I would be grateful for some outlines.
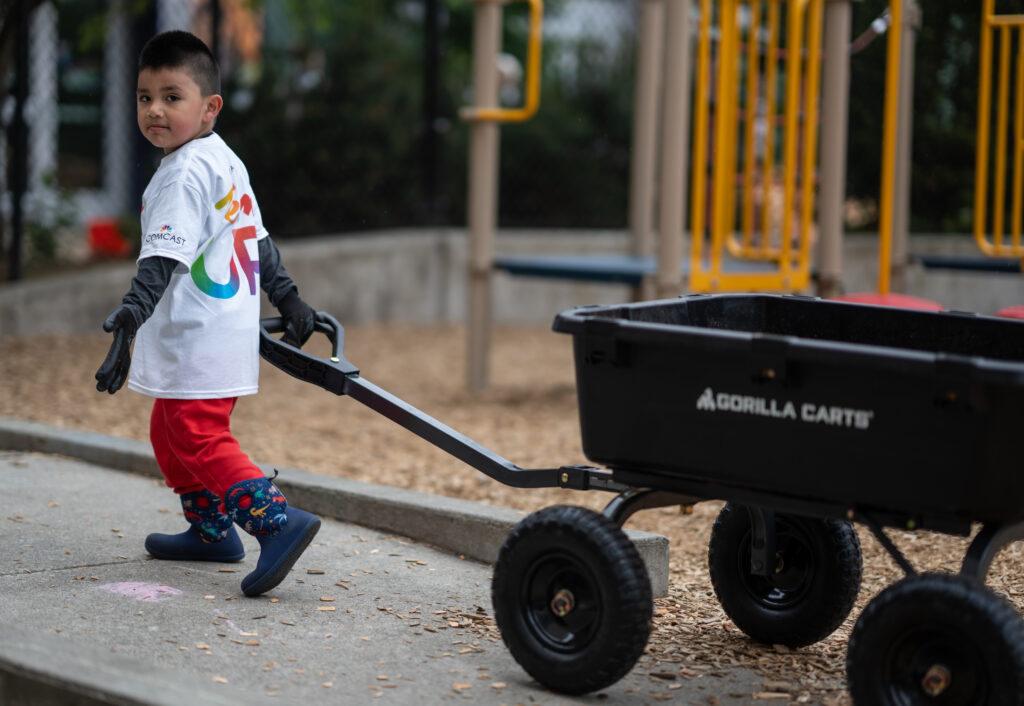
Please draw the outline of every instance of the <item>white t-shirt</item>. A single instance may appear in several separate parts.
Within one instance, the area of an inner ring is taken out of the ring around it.
[[[139,260],[158,255],[180,262],[151,318],[140,327],[135,343],[128,388],[157,398],[210,399],[255,394],[258,386],[259,354],[260,277],[257,241],[267,236],[244,164],[216,133],[192,140],[164,157],[142,196],[142,244]]]

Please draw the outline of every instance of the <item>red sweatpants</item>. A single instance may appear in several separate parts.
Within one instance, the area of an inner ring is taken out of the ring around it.
[[[238,398],[195,400],[157,398],[154,403],[151,419],[150,436],[157,462],[165,478],[166,484],[179,494],[196,491],[203,487],[223,498],[226,491],[234,484],[244,480],[263,477],[263,473],[241,450],[239,444],[230,431],[230,416]]]

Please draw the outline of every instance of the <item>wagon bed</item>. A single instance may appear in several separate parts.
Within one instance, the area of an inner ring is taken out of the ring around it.
[[[631,485],[649,485],[709,497],[771,496],[777,504],[844,515],[863,510],[873,512],[890,524],[964,531],[971,521],[1014,522],[1024,517],[1024,474],[1020,473],[1019,436],[1024,414],[1024,325],[1017,321],[950,312],[939,313],[857,305],[793,296],[761,295],[712,295],[607,307],[585,307],[558,315],[553,329],[573,335],[583,449],[589,460],[612,469],[614,478]]]

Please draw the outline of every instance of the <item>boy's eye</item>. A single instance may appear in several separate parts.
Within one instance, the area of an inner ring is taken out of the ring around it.
[[[142,103],[146,103],[150,101],[150,98],[147,96],[141,95],[137,97],[138,102]]]

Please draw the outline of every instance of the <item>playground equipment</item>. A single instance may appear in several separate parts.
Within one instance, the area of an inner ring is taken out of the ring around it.
[[[689,291],[795,291],[809,285],[818,138],[824,6],[823,0],[772,2],[645,0],[640,7],[630,210],[631,254],[620,256],[501,257],[495,266],[514,274],[639,283],[647,276],[654,280],[646,293],[668,296],[682,292],[684,280]],[[845,98],[831,91],[829,119],[845,131]],[[828,59],[841,73],[847,64],[842,41]],[[688,204],[690,208],[690,254],[684,261],[683,232]],[[692,145],[690,132],[691,74],[695,76]],[[657,191],[658,239],[654,246],[653,208]],[[699,8],[700,24],[693,28],[691,8]],[[690,35],[697,35],[696,56],[691,58]],[[687,198],[688,160],[693,179]],[[738,226],[742,228],[742,243],[732,237]],[[847,10],[846,2],[831,2]]]
[[[1024,244],[1022,240],[1022,201],[1024,197],[1024,15],[1001,16],[995,14],[995,0],[984,0],[980,47],[980,71],[978,108],[974,214],[974,235],[979,248],[984,255],[1024,258]],[[998,63],[995,138],[993,142],[991,122],[994,44],[998,44]],[[1011,46],[1015,36],[1017,41],[1016,77],[1011,62]],[[1013,123],[1011,128],[1008,119],[1011,93],[1015,93]],[[1007,205],[1007,173],[1012,167],[1012,182],[1009,187],[1010,200]],[[1010,211],[1008,243],[1005,238],[1007,227],[1006,211]],[[994,164],[990,174],[990,156],[994,156]],[[1007,164],[1007,157],[1012,158],[1012,165]],[[990,183],[992,200],[988,200]]]
[[[906,207],[909,195],[909,168],[910,90],[912,51],[903,51],[905,39],[913,40],[913,31],[904,22],[904,8],[909,8],[916,16],[917,10],[914,0],[889,0],[889,11],[892,28],[888,33],[884,104],[879,230],[878,284],[875,292],[835,295],[831,298],[847,301],[934,311],[941,311],[944,306],[934,301],[891,291],[894,249],[900,270],[907,264],[907,243],[906,234],[908,217]],[[895,213],[897,202],[901,206],[900,214]]]
[[[714,99],[709,84],[712,79],[712,0],[702,0],[694,99],[695,106],[714,105],[712,134],[709,134],[709,110],[697,109],[693,136],[689,291],[799,291],[810,282],[810,252],[816,164],[823,0],[798,0],[787,3],[742,3],[750,9],[745,28],[739,23],[738,0],[723,0],[717,4],[719,22]],[[740,258],[767,261],[776,265],[767,271],[724,271],[723,256],[728,251]],[[737,215],[737,146],[742,147],[742,167],[739,188],[740,209]],[[773,209],[773,194],[777,185],[782,187],[782,201]],[[785,23],[785,46],[781,44],[781,24]],[[782,130],[778,146],[776,132],[781,122]],[[759,123],[764,131],[761,139],[756,135]],[[781,165],[776,160],[777,146],[782,156]],[[706,257],[703,249],[706,239],[710,246]],[[773,224],[772,210],[781,211]],[[742,240],[734,239],[738,224]],[[709,180],[712,195],[705,199]]]
[[[493,609],[503,639],[517,662],[545,687],[576,695],[605,688],[630,672],[646,646],[653,616],[650,582],[641,558],[620,527],[639,510],[726,500],[711,533],[707,560],[716,597],[738,628],[761,643],[800,647],[826,638],[848,617],[860,587],[862,553],[852,522],[862,522],[907,575],[871,600],[854,625],[847,655],[849,689],[857,704],[956,703],[1019,703],[1024,697],[1024,620],[1007,601],[982,584],[999,549],[1024,536],[1024,477],[1020,475],[1017,436],[1024,394],[1024,323],[973,315],[912,311],[786,296],[718,294],[568,311],[555,318],[554,330],[572,335],[584,454],[603,468],[577,465],[524,470],[366,380],[344,356],[344,329],[322,312],[315,326],[333,342],[331,359],[321,359],[271,336],[284,330],[281,318],[262,321],[260,351],[264,358],[287,373],[337,394],[349,396],[490,477],[512,487],[558,487],[614,493],[602,513],[571,506],[549,507],[529,515],[512,530],[498,555],[492,582]],[[918,573],[884,529],[929,530],[969,537],[975,521],[983,526],[969,543],[958,575]]]
[[[475,0],[473,56],[473,89],[474,107],[463,109],[461,117],[470,122],[468,221],[469,238],[467,383],[470,389],[481,389],[486,386],[488,376],[487,361],[490,344],[491,308],[491,280],[493,265],[493,244],[497,207],[497,166],[500,123],[527,121],[538,110],[540,94],[541,33],[543,8],[542,0],[527,0],[530,10],[530,23],[527,55],[525,105],[516,109],[499,108],[499,93],[497,59],[501,46],[502,0]]]
[[[981,257],[920,256],[919,260],[925,267],[1012,274],[1019,276],[1024,268],[1024,243],[1022,237],[1022,215],[1024,196],[1024,15],[996,15],[995,0],[985,0],[982,6],[978,95],[974,214],[974,237]],[[1002,308],[997,315],[1024,319],[1024,306],[1016,305]],[[1016,60],[1010,56],[1016,41]],[[1012,123],[1010,119],[1011,99],[1013,106]],[[998,89],[993,102],[993,86]]]
[[[902,294],[908,254],[910,155],[914,40],[920,14],[916,0],[889,0],[883,121],[877,281],[876,292],[841,294],[844,183],[850,38],[849,0],[645,0],[640,3],[635,112],[629,222],[632,245],[630,254],[489,257],[492,266],[512,274],[632,284],[637,298],[666,297],[688,292],[746,291],[791,292],[810,286],[813,218],[817,206],[817,293],[823,297],[941,311],[941,303]],[[982,29],[974,233],[984,257],[977,260],[931,256],[917,258],[926,266],[1019,272],[1024,254],[1021,232],[1024,222],[1024,17],[994,14],[995,0],[984,0]],[[470,370],[482,370],[488,347],[479,344],[470,348]],[[471,339],[484,339],[477,331],[490,325],[488,315],[470,318]],[[470,388],[485,386],[486,375],[470,375]],[[684,225],[689,215],[689,257],[684,257]],[[485,260],[474,261],[472,277],[479,281]],[[1011,87],[1016,89],[1012,126],[1009,118]],[[770,216],[772,198],[779,200],[774,225]],[[999,87],[992,119],[992,85]],[[1017,58],[1011,62],[1012,42],[1017,41]],[[692,9],[698,9],[699,24],[692,23]],[[697,40],[695,52],[690,47],[691,33]]]
[[[643,287],[642,298],[673,296],[688,291],[798,291],[809,286],[822,60],[836,82],[825,90],[821,122],[827,127],[829,144],[845,145],[847,52],[849,29],[849,0],[794,0],[742,3],[737,0],[699,0],[697,67],[692,69],[693,0],[643,0],[640,4],[636,97],[630,201],[631,253],[622,255],[493,257],[495,176],[481,173],[492,162],[471,156],[470,207],[469,388],[478,390],[486,385],[491,272],[494,267],[513,274],[623,283]],[[820,204],[829,226],[819,233],[829,283],[838,281],[844,153],[831,148],[822,164],[821,181],[841,185],[826,192],[831,202]],[[479,107],[497,99],[484,89],[495,75],[493,29],[482,29],[481,14],[495,14],[487,0],[478,3],[474,47],[474,100]],[[740,187],[742,241],[736,241],[736,143],[743,145]],[[472,153],[497,149],[479,133],[496,128],[473,123]],[[688,204],[691,208],[689,257],[684,257],[684,229]],[[780,189],[782,217],[772,222],[771,200]],[[828,16],[833,43],[822,48],[823,22]],[[753,7],[752,21],[738,22],[740,5]],[[691,93],[695,104],[693,137],[690,133]],[[687,163],[691,163],[692,185],[687,185]],[[654,228],[655,200],[659,225]],[[833,27],[845,28],[845,39]]]

